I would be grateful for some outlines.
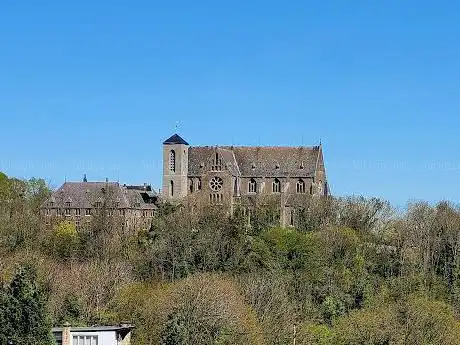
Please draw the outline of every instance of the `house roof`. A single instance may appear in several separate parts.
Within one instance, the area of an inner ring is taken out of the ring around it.
[[[201,147],[190,147],[188,152],[189,162],[189,175],[198,176],[202,174],[203,168],[211,166],[216,152],[222,157],[223,161],[224,168],[228,169],[233,176],[238,176],[240,175],[237,161],[236,161],[234,153],[230,150],[225,148],[220,147],[206,146]]]
[[[143,193],[150,198],[155,197],[152,191],[147,190],[143,190],[139,188],[129,188],[130,186],[123,186],[116,182],[66,182],[48,198],[42,206],[45,208],[50,207],[53,201],[53,208],[64,208],[69,201],[72,208],[93,208],[97,202],[107,201],[109,207],[145,209],[153,209],[157,208],[155,204],[145,202],[147,198]]]
[[[169,145],[176,144],[189,145],[184,139],[177,134],[175,134],[163,142],[163,145]]]
[[[217,151],[221,156],[227,169],[235,176],[252,177],[311,177],[315,174],[318,158],[321,153],[319,146],[307,147],[303,146],[299,147],[256,147],[232,146],[216,147],[207,146],[203,147],[189,147],[189,175],[201,175],[204,167],[212,164],[213,154]]]
[[[298,147],[234,147],[233,150],[240,169],[242,176],[249,176],[292,177],[310,177],[314,175],[316,168],[316,164],[320,151],[318,146],[309,147],[302,146]]]
[[[99,326],[77,327],[70,327],[70,331],[73,332],[92,332],[111,331],[117,331],[130,330],[134,329],[134,326],[130,325],[121,325],[119,326]],[[64,329],[64,327],[53,327],[51,332],[62,332]]]

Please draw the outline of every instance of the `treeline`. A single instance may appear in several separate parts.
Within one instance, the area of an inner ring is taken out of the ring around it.
[[[347,344],[460,344],[460,208],[445,201],[433,206],[422,202],[410,203],[405,212],[397,212],[387,202],[373,198],[299,198],[294,228],[279,228],[279,210],[271,199],[257,200],[249,221],[247,213],[237,207],[232,216],[219,207],[201,207],[194,203],[162,206],[149,229],[125,233],[112,224],[97,219],[86,228],[78,231],[72,223],[60,222],[51,230],[43,228],[37,206],[50,194],[42,180],[20,181],[2,176],[0,180],[0,272],[4,285],[9,284],[18,265],[33,262],[48,300],[47,307],[54,324],[69,322],[75,325],[109,324],[129,320],[136,325],[133,342],[140,345],[223,344],[294,344]]]

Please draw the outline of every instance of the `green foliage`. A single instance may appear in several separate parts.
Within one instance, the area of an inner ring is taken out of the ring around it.
[[[161,345],[187,345],[189,337],[188,330],[186,325],[187,321],[184,316],[176,312],[174,312],[168,316],[168,320],[166,321],[165,326],[163,333],[161,337]]]
[[[0,281],[12,281],[8,286],[0,290],[0,345],[9,336],[20,336],[15,332],[21,319],[36,325],[31,329],[19,328],[22,334],[38,332],[39,313],[50,327],[43,290],[21,281],[34,281],[33,275],[22,273],[12,280],[12,268],[27,257],[35,261],[49,293],[49,307],[55,324],[69,322],[74,325],[111,324],[130,319],[136,326],[133,337],[133,345],[170,344],[218,345],[259,344],[276,345],[295,344],[340,345],[403,345],[456,344],[460,342],[458,313],[460,306],[460,207],[443,201],[435,206],[424,203],[409,204],[406,213],[394,214],[387,202],[373,198],[352,197],[340,198],[315,198],[299,194],[289,201],[296,206],[294,228],[281,228],[279,222],[279,196],[247,198],[230,214],[224,208],[206,206],[192,200],[179,204],[162,204],[148,231],[128,232],[116,221],[111,222],[103,210],[89,223],[84,222],[78,231],[72,223],[64,222],[56,224],[52,231],[41,226],[38,208],[50,193],[44,180],[34,179],[23,181],[0,174]]]
[[[76,296],[72,294],[67,294],[64,299],[61,307],[56,316],[56,324],[61,325],[68,323],[74,326],[85,325],[83,314],[83,306],[81,300]]]
[[[338,298],[333,296],[327,296],[323,302],[321,306],[322,311],[324,319],[331,325],[332,321],[341,316],[345,313],[345,306],[343,302]]]
[[[308,324],[303,326],[299,333],[298,337],[299,339],[298,343],[301,345],[330,345],[334,343],[334,333],[329,327],[325,325]]]
[[[80,239],[74,223],[69,221],[62,221],[55,226],[47,244],[48,251],[58,260],[68,260],[74,257],[79,250],[80,243]]]
[[[14,344],[29,345],[49,345],[54,344],[54,339],[51,333],[51,320],[47,310],[45,296],[43,291],[38,284],[35,270],[30,266],[25,266],[18,269],[12,280],[6,288],[1,290],[0,295],[0,318],[2,327],[0,327],[0,344],[6,344],[10,339]]]

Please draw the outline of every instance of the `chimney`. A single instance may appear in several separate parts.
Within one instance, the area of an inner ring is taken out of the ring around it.
[[[67,322],[63,324],[62,341],[62,345],[72,345],[71,338],[70,327],[71,327],[69,323]]]

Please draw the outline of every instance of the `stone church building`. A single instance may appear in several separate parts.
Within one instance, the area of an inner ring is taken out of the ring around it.
[[[281,225],[286,226],[294,224],[295,200],[302,196],[327,196],[329,191],[323,157],[322,146],[278,147],[220,146],[190,146],[183,138],[176,134],[163,142],[163,176],[162,199],[174,202],[190,197],[213,204],[225,205],[233,209],[237,204],[249,209],[255,198],[274,196],[279,200]]]

